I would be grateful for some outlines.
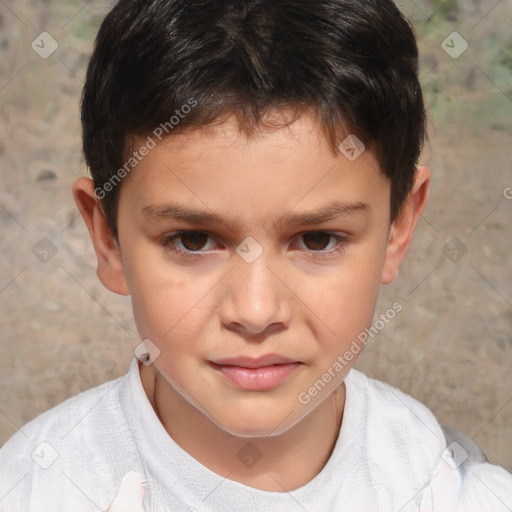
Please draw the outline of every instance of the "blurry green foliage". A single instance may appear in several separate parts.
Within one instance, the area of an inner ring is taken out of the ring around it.
[[[458,0],[432,0],[433,8],[433,16],[437,18],[447,19],[456,21],[459,9],[459,4]]]
[[[499,63],[506,68],[512,71],[512,37],[506,43],[502,44],[498,53],[499,57]]]
[[[93,41],[99,28],[98,21],[89,17],[83,16],[81,17],[77,17],[73,24],[72,29],[72,33],[75,38],[82,41]]]

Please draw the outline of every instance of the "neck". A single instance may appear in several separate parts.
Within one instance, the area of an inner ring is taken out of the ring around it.
[[[345,400],[345,385],[343,384],[296,425],[282,435],[255,438],[237,437],[223,430],[177,394],[155,368],[139,365],[142,383],[146,393],[160,421],[168,433],[179,446],[201,464],[217,474],[251,487],[266,491],[284,492],[299,488],[313,479],[323,468],[330,456],[337,441],[341,425]],[[298,461],[307,461],[307,464],[299,464]]]

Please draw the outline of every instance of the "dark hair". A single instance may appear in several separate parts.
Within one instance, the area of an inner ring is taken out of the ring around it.
[[[309,109],[315,113],[334,151],[347,135],[352,133],[374,150],[382,171],[391,181],[391,220],[396,217],[413,185],[416,167],[425,137],[425,110],[418,75],[418,50],[411,26],[392,0],[119,0],[101,25],[89,64],[82,99],[83,150],[96,188],[102,191],[102,207],[116,237],[119,187],[111,180],[126,175],[126,160],[132,134],[146,136],[161,130],[164,135],[219,122],[235,113],[241,130],[250,135],[264,123],[264,116],[271,109],[290,109],[297,116]],[[179,122],[171,121],[179,113]],[[117,173],[124,165],[125,173]]]

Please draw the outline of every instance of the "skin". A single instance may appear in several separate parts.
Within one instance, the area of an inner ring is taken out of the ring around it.
[[[162,424],[176,443],[207,468],[230,479],[262,490],[282,492],[300,487],[313,479],[327,462],[339,434],[345,400],[344,380],[356,357],[308,404],[299,403],[298,394],[307,390],[372,322],[379,286],[393,281],[407,252],[416,224],[426,205],[430,182],[430,170],[419,166],[414,187],[401,213],[390,225],[390,185],[369,149],[352,163],[340,152],[334,154],[312,115],[305,114],[288,127],[271,130],[263,128],[250,139],[238,132],[233,117],[218,126],[173,135],[153,149],[121,184],[118,221],[119,243],[114,240],[89,179],[81,177],[73,186],[74,197],[90,233],[98,259],[98,277],[112,292],[132,297],[134,315],[140,339],[151,339],[161,353],[151,366],[139,365],[143,386]],[[234,385],[208,363],[222,358],[240,356],[258,357],[272,352],[301,363],[291,375],[275,387],[264,391],[247,391]],[[150,205],[154,208],[171,203],[218,214],[233,225],[189,222],[147,215],[143,210]],[[318,224],[292,225],[283,216],[315,211],[335,201],[348,205],[363,204],[367,206]],[[255,238],[264,252],[250,264],[235,251],[248,236]],[[242,465],[236,453],[249,441],[256,445],[263,457],[251,469]],[[185,237],[169,240],[169,236],[185,230],[201,231],[209,236],[193,239]],[[202,251],[198,257],[183,258],[175,249]],[[319,231],[341,236],[342,242],[332,237],[310,237]],[[134,138],[134,148],[143,145],[145,138]],[[299,458],[309,464],[296,464]]]

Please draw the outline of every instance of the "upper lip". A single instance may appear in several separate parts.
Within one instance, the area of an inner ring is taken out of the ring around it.
[[[242,356],[233,358],[228,358],[211,361],[215,364],[225,366],[235,366],[249,368],[257,368],[280,364],[298,363],[301,362],[275,354],[269,354],[256,358],[246,356]]]

